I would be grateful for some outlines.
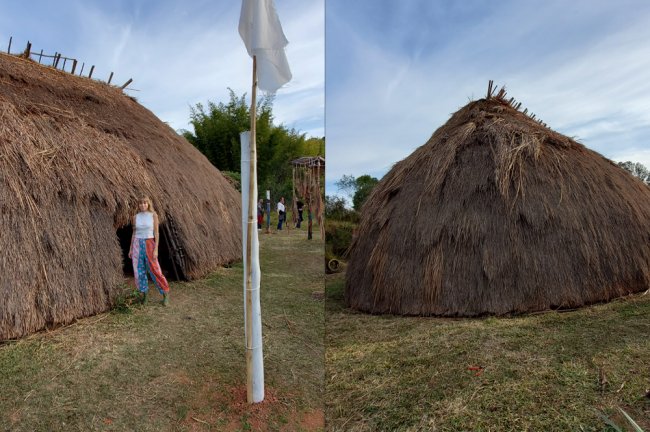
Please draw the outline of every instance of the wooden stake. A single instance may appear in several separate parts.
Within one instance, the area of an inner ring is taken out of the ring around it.
[[[71,74],[75,75],[74,74],[76,69],[77,64],[77,60],[75,58],[73,61],[72,71],[71,69]]]
[[[92,78],[92,76],[94,69],[95,66],[93,65],[90,70],[90,72],[88,78]]]
[[[41,49],[39,56],[39,64],[41,63],[41,59],[43,54],[43,50]]]
[[[10,37],[8,48],[7,53],[10,54],[10,52],[12,41],[12,37]]]
[[[108,84],[110,84],[113,76],[113,72],[111,72],[108,80]]]
[[[120,87],[121,90],[124,90],[133,80],[131,77],[127,82]],[[110,79],[109,82],[110,84]]]

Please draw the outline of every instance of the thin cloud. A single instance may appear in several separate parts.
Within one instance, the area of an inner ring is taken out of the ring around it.
[[[0,22],[4,31],[13,33],[14,39],[24,45],[29,38],[37,48],[50,53],[57,51],[85,62],[84,74],[88,73],[90,66],[95,65],[94,78],[105,80],[114,72],[112,83],[121,84],[132,78],[133,82],[126,91],[174,129],[191,129],[189,123],[190,107],[199,103],[228,101],[228,87],[240,95],[246,93],[250,98],[252,61],[248,56],[237,30],[241,2],[228,0],[210,1],[201,0],[175,1],[70,1],[56,3],[38,0],[29,3],[0,2]],[[277,121],[293,125],[300,131],[324,136],[324,23],[324,0],[300,2],[296,0],[275,0],[279,15],[290,43],[287,52],[294,79],[276,94],[274,109]]]
[[[349,9],[342,0],[331,0],[328,4],[327,71],[328,186],[344,174],[360,175],[366,173],[381,176],[395,163],[426,142],[433,132],[448,120],[450,114],[471,100],[483,97],[489,78],[507,87],[509,92],[553,128],[570,136],[577,136],[585,145],[613,159],[647,160],[648,139],[640,143],[650,124],[650,81],[646,77],[650,66],[650,31],[646,24],[650,18],[650,5],[641,1],[627,1],[624,8],[607,2],[577,2],[567,9],[565,2],[545,2],[543,7],[527,2],[472,2],[471,9],[463,2],[403,2],[394,11],[388,6],[360,24],[360,16],[371,14],[373,1],[358,1]]]

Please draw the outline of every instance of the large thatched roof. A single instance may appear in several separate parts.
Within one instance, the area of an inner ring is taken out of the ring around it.
[[[518,110],[520,105],[506,99],[504,90],[495,95],[489,90],[487,98],[472,102],[455,113],[447,123],[436,131],[428,142],[395,166],[379,183],[363,207],[360,227],[351,247],[351,258],[348,266],[345,296],[348,306],[369,312],[422,315],[465,316],[529,312],[555,308],[571,308],[646,290],[650,284],[650,188],[607,159]]]
[[[0,178],[0,275],[0,340],[22,336],[52,324],[67,323],[77,318],[107,310],[114,302],[118,286],[123,282],[122,255],[117,230],[130,224],[138,198],[144,193],[150,195],[165,227],[161,230],[173,248],[171,255],[183,277],[190,279],[201,276],[221,265],[241,257],[240,196],[204,156],[146,109],[114,87],[36,64],[32,61],[3,54],[0,58]]]

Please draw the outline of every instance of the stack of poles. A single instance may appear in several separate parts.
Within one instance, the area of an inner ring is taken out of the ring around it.
[[[263,363],[260,288],[261,271],[259,261],[259,243],[257,227],[257,184],[256,161],[256,95],[257,79],[256,74],[257,64],[255,55],[253,61],[253,77],[251,111],[251,131],[241,133],[241,145],[242,211],[244,278],[244,307],[247,381],[247,403],[257,403],[264,401],[264,370]]]

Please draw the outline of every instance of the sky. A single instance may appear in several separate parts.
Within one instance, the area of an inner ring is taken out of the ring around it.
[[[650,2],[645,0],[575,0],[571,2],[560,0],[399,0],[326,0],[326,67],[327,195],[337,194],[335,183],[341,176],[369,174],[381,178],[397,162],[405,158],[421,145],[459,109],[470,101],[485,97],[489,79],[500,87],[505,86],[508,93],[554,130],[576,139],[589,148],[615,161],[631,160],[650,167]]]
[[[238,33],[241,2],[236,0],[42,0],[18,1],[0,0],[0,50],[5,52],[12,36],[12,53],[22,52],[29,40],[32,44],[32,52],[59,53],[79,60],[78,71],[84,61],[84,76],[88,74],[90,65],[96,65],[92,77],[107,81],[113,71],[112,84],[123,85],[129,78],[133,79],[126,92],[176,130],[182,129],[193,130],[190,124],[190,107],[200,103],[229,101],[228,87],[238,95],[246,93],[249,104],[252,84],[252,62]],[[276,124],[283,124],[311,137],[324,137],[324,0],[275,0],[276,8],[289,44],[285,50],[294,78],[277,92],[273,110]]]

